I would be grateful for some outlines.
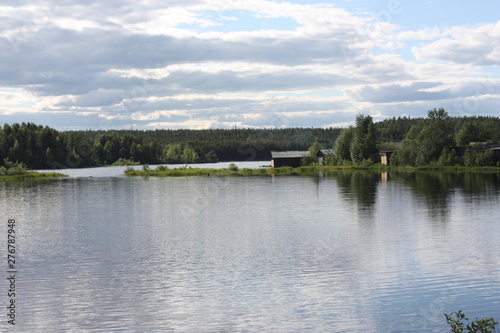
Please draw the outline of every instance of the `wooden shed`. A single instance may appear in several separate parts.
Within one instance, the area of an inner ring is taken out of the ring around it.
[[[287,166],[294,167],[298,167],[301,165],[301,161],[302,157],[310,155],[309,151],[271,151],[271,167],[275,168],[280,167]]]
[[[398,149],[383,149],[385,150],[380,150],[379,154],[380,156],[380,163],[385,165],[389,165],[391,155]]]
[[[333,153],[335,151],[332,149],[320,149],[322,150],[318,150],[318,153],[317,151],[316,156],[318,160],[318,164],[321,165],[323,162],[326,155],[329,154]]]
[[[490,150],[494,152],[495,162],[500,162],[500,143],[475,142],[471,142],[469,146],[456,146],[449,148],[455,150],[458,158],[463,160],[464,157],[467,151],[480,152],[484,152]]]

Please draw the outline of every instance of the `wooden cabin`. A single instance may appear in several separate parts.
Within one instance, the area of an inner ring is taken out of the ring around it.
[[[326,155],[329,154],[333,153],[335,151],[332,149],[320,149],[322,150],[318,150],[318,153],[317,151],[316,155],[318,162],[319,165],[323,165],[322,164]]]
[[[271,151],[271,167],[275,168],[280,167],[286,166],[293,167],[298,167],[301,165],[301,161],[302,157],[310,155],[309,151]]]

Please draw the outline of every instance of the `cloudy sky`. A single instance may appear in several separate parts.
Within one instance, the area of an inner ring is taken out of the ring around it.
[[[354,120],[356,113],[369,114],[377,120],[395,116],[425,116],[428,109],[444,107],[451,116],[472,115],[500,115],[500,1],[400,0],[273,1],[269,0],[39,0],[3,0],[0,5],[0,123],[31,122],[60,129],[104,129],[133,127],[137,129],[172,128],[314,127],[344,126]]]

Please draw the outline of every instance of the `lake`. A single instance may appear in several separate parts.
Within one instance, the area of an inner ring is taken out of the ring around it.
[[[20,332],[168,332],[445,332],[449,330],[443,314],[462,309],[469,318],[492,316],[500,320],[500,174],[439,174],[435,173],[379,174],[365,171],[343,172],[314,176],[134,178],[122,177],[117,173],[105,177],[97,168],[91,179],[86,172],[68,178],[43,181],[0,181],[0,210],[6,235],[8,219],[16,219],[16,329]],[[8,276],[6,267],[1,278],[3,317],[0,328],[7,329]],[[7,257],[7,242],[4,238],[3,259]]]

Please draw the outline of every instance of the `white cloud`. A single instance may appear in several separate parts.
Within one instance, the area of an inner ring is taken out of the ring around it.
[[[42,115],[52,123],[69,129],[73,123],[85,126],[130,126],[130,121],[144,127],[161,126],[206,128],[211,126],[272,127],[275,118],[287,119],[280,124],[288,126],[326,126],[351,122],[357,112],[366,112],[382,117],[396,112],[415,113],[418,107],[438,107],[440,103],[458,109],[457,104],[480,103],[479,111],[491,114],[495,99],[500,95],[497,75],[483,66],[497,66],[500,62],[500,22],[458,26],[449,28],[425,27],[419,30],[411,30],[377,19],[374,13],[355,14],[327,3],[299,4],[261,0],[246,1],[238,0],[105,1],[51,0],[39,2],[6,0],[0,7],[0,86],[11,90],[0,90],[0,113],[7,121],[30,118],[40,120]],[[342,91],[345,96],[314,97],[313,91]],[[226,29],[228,24],[241,24],[244,28],[233,31]],[[56,120],[52,113],[66,116],[65,120]],[[280,26],[280,18],[294,24]],[[411,59],[411,50],[417,61]],[[110,122],[102,125],[103,118]]]
[[[493,24],[486,24],[474,27],[455,27],[443,33],[443,36],[435,41],[420,47],[414,47],[413,51],[418,61],[446,61],[461,64],[470,64],[480,66],[500,65],[500,21]]]

